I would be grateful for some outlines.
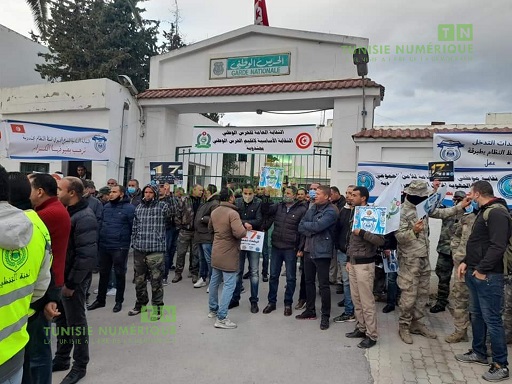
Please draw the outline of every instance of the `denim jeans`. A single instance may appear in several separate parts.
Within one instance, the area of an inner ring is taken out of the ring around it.
[[[395,306],[397,305],[398,293],[399,290],[397,282],[398,273],[396,272],[390,272],[388,273],[387,274],[387,304],[390,305]]]
[[[508,365],[507,359],[508,355],[506,342],[505,331],[502,319],[502,314],[504,294],[504,274],[499,274],[491,273],[487,275],[485,280],[480,280],[473,276],[474,269],[468,268],[465,279],[469,290],[470,298],[469,308],[473,335],[472,348],[475,353],[481,357],[487,357],[486,338],[488,333],[490,337],[492,356],[492,362],[496,363],[503,367]]]
[[[97,301],[102,304],[105,304],[107,291],[112,268],[114,269],[116,285],[116,303],[124,303],[124,295],[126,282],[126,278],[128,254],[129,249],[108,249],[100,248],[99,252],[101,256],[99,285],[98,290]]]
[[[27,327],[27,331],[29,335],[29,340],[25,348],[25,359],[23,369],[23,384],[51,384],[52,380],[52,357],[50,331],[51,324],[45,317],[43,311],[39,311],[28,320]]]
[[[263,260],[262,267],[262,275],[264,276],[268,276],[269,272],[269,262],[270,256],[269,252],[268,235],[268,231],[265,231],[264,240],[262,250],[262,256]]]
[[[350,287],[349,278],[349,274],[346,269],[347,261],[347,257],[346,253],[344,253],[338,250],[337,253],[337,259],[339,268],[341,268],[342,276],[343,287],[344,289],[345,313],[350,315],[354,314],[354,306],[352,301]]]
[[[164,256],[165,264],[164,275],[164,279],[168,278],[169,269],[173,264],[174,255],[176,251],[177,247],[177,242],[179,231],[175,226],[170,226],[172,227],[166,228],[166,252]]]
[[[20,368],[19,370],[15,372],[8,378],[4,381],[0,383],[1,384],[20,384],[22,381],[23,372],[23,368]],[[51,365],[50,368],[51,370]]]
[[[279,249],[272,246],[272,256],[270,268],[269,290],[268,297],[268,302],[275,304],[277,301],[277,294],[282,265],[284,261],[286,270],[286,286],[284,300],[284,306],[291,306],[293,302],[293,297],[296,285],[296,251],[292,249]]]
[[[211,261],[212,243],[203,243],[198,245],[198,249],[200,254],[199,261],[199,276],[205,280],[210,277],[212,272],[211,269]]]
[[[258,302],[259,273],[259,260],[260,254],[259,252],[245,251],[240,251],[239,267],[236,287],[233,296],[233,301],[239,301],[240,299],[242,283],[242,279],[245,266],[245,262],[246,256],[249,260],[249,265],[250,279],[251,291],[250,302]]]
[[[222,320],[228,316],[228,307],[233,295],[234,290],[237,282],[237,272],[227,272],[214,268],[213,267],[209,287],[209,310],[212,311],[217,312],[217,319]],[[218,301],[218,289],[222,280],[224,280],[224,284],[220,304]]]
[[[85,372],[89,359],[89,340],[88,327],[85,309],[85,297],[86,287],[90,285],[91,273],[76,287],[71,297],[62,297],[58,304],[58,308],[61,314],[56,320],[57,342],[57,348],[54,361],[60,364],[69,364],[71,351],[73,350],[73,368],[77,370]]]
[[[331,309],[331,294],[329,282],[329,270],[331,259],[329,258],[320,258],[312,259],[309,252],[304,252],[304,266],[306,282],[306,295],[307,297],[306,310],[311,313],[316,313],[316,290],[315,279],[317,276],[321,299],[321,316],[325,318],[329,318]]]

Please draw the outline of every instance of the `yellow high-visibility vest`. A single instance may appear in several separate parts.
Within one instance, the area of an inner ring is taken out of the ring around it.
[[[46,227],[35,211],[31,210],[24,212],[33,224],[32,238],[26,247],[14,250],[0,249],[0,366],[19,352],[26,344],[29,338],[26,328],[28,317],[35,312],[30,309],[31,300],[41,267],[51,245],[50,236]]]

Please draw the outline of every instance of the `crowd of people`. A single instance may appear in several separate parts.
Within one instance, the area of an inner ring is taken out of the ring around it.
[[[97,192],[84,167],[77,172],[80,177],[65,177],[61,175],[8,173],[0,165],[0,246],[3,256],[0,286],[0,383],[51,383],[51,372],[70,370],[61,384],[74,384],[85,376],[89,357],[86,309],[90,311],[105,307],[107,295],[115,296],[114,314],[123,309],[129,253],[133,253],[133,267],[136,301],[127,314],[135,317],[152,305],[150,320],[157,321],[162,315],[165,285],[182,283],[188,253],[188,275],[194,288],[206,288],[208,295],[208,317],[215,320],[215,328],[232,329],[238,327],[228,316],[229,311],[239,306],[246,278],[250,288],[250,313],[259,313],[260,256],[262,281],[269,284],[267,303],[262,312],[266,315],[276,311],[280,276],[285,275],[283,315],[289,317],[297,310],[297,320],[317,320],[316,297],[320,296],[320,330],[328,330],[331,320],[331,284],[344,297],[337,305],[345,310],[333,319],[334,323],[355,322],[355,328],[345,337],[361,339],[358,348],[372,348],[379,339],[375,293],[382,285],[387,292],[386,314],[399,308],[398,335],[405,344],[413,344],[413,334],[433,339],[438,337],[423,321],[429,300],[431,269],[429,259],[429,217],[443,219],[436,270],[439,281],[436,303],[429,310],[434,314],[449,309],[454,317],[454,332],[444,340],[449,343],[467,341],[469,326],[473,333],[472,350],[454,357],[460,362],[490,365],[483,378],[490,381],[508,379],[507,339],[512,339],[511,294],[504,301],[507,249],[512,232],[512,221],[505,200],[494,197],[492,186],[483,180],[474,183],[469,194],[457,190],[453,197],[454,207],[440,207],[418,219],[416,207],[439,187],[420,180],[413,180],[403,191],[399,229],[384,236],[353,227],[355,207],[369,205],[369,191],[366,187],[350,185],[343,196],[337,187],[312,183],[308,189],[286,186],[280,199],[271,198],[269,189],[247,184],[241,187],[237,197],[231,186],[194,185],[188,195],[181,187],[172,191],[169,184],[150,183],[141,188],[134,178],[125,187],[112,178]],[[241,241],[250,231],[264,232],[264,246],[260,253],[241,249]],[[385,274],[383,284],[377,274],[379,261],[390,257],[394,251],[398,255],[399,269]],[[52,357],[49,328],[52,321],[56,324],[57,350]],[[92,275],[99,271],[99,283],[94,301],[90,299]],[[508,307],[508,320],[502,321],[503,306]]]

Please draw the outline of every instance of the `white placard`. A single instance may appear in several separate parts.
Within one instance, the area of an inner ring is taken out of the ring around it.
[[[192,152],[217,153],[254,153],[277,154],[298,154],[302,155],[313,154],[314,146],[313,138],[315,133],[315,125],[299,125],[297,126],[270,126],[248,127],[239,127],[229,126],[225,127],[213,126],[195,126],[193,130],[193,139]]]
[[[241,246],[240,246],[242,251],[247,251],[262,252],[264,241],[264,237],[265,233],[258,231],[247,231],[247,236],[241,239]]]
[[[445,185],[438,188],[437,192],[431,194],[423,203],[416,205],[417,216],[419,220],[433,213],[435,209],[439,207],[442,203],[446,195],[447,189],[447,185]]]

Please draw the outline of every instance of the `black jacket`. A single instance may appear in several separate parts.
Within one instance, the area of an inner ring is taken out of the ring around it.
[[[351,232],[350,223],[351,219],[351,215],[353,215],[354,209],[346,208],[342,208],[340,211],[337,222],[336,227],[335,240],[336,238],[336,249],[344,253],[348,252],[347,251],[348,236],[349,236]]]
[[[271,199],[270,196],[262,195],[257,195],[257,197],[261,200],[261,204],[262,222],[260,229],[262,231],[266,231],[272,226],[273,220],[272,213],[270,209],[270,208],[273,204]]]
[[[198,244],[209,243],[213,243],[214,233],[210,231],[208,227],[212,211],[216,209],[220,204],[220,198],[218,194],[215,194],[210,197],[208,201],[204,202],[198,209],[194,217],[194,229],[195,227],[194,239]]]
[[[474,268],[480,273],[484,274],[491,273],[503,273],[503,257],[512,231],[510,217],[505,200],[498,198],[493,200],[481,207],[474,223],[473,228],[466,245],[466,256],[463,261],[470,268]],[[492,204],[494,206],[488,214],[488,218],[487,223],[484,219],[484,213]],[[503,205],[506,209],[496,206],[498,204]]]
[[[301,220],[308,208],[302,203],[296,202],[288,209],[284,202],[280,202],[272,205],[269,210],[273,217],[274,228],[272,234],[272,246],[281,249],[290,249],[299,250],[300,236],[298,231],[298,227]]]
[[[76,204],[67,208],[71,218],[71,229],[66,258],[64,278],[66,287],[70,289],[74,289],[91,273],[97,262],[97,252],[98,224],[94,212],[89,208],[86,200],[83,199]]]
[[[261,230],[261,226],[263,221],[262,217],[261,208],[261,200],[255,196],[252,202],[248,204],[244,202],[243,198],[237,198],[235,204],[237,208],[241,218],[243,224],[248,223],[252,225],[253,229],[257,231]]]
[[[99,228],[99,246],[104,249],[129,249],[130,247],[131,235],[135,211],[135,207],[130,202],[129,197],[125,196],[120,202],[108,202],[103,209],[102,220]]]

